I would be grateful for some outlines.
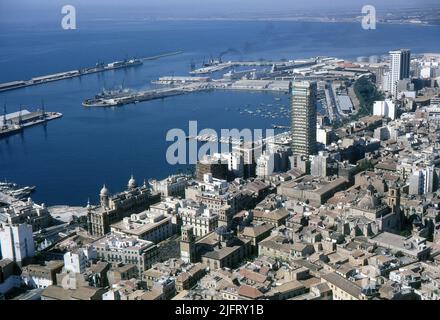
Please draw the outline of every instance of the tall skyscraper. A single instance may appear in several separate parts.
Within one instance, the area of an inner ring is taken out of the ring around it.
[[[316,102],[316,96],[317,86],[315,82],[301,81],[293,84],[292,89],[292,109],[291,116],[292,150],[294,154],[305,155],[311,155],[316,153],[316,137],[317,125]]]
[[[401,49],[394,51],[390,51],[391,64],[391,68],[389,78],[390,83],[389,88],[393,97],[397,97],[397,85],[398,81],[407,78],[409,78],[410,74],[410,49]]]

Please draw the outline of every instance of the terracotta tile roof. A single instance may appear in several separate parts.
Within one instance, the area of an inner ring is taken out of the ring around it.
[[[252,281],[259,283],[263,283],[267,280],[267,276],[264,275],[253,271],[248,269],[241,269],[239,272],[242,276]]]
[[[262,292],[255,288],[251,286],[245,285],[241,285],[238,290],[238,294],[245,297],[253,299],[257,299],[263,297],[264,295]]]

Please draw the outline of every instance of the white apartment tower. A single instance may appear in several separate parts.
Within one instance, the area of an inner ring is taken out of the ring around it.
[[[391,100],[387,99],[383,101],[375,101],[373,108],[373,115],[376,115],[389,118],[393,120],[395,120],[396,116],[396,107],[395,103]]]
[[[418,169],[413,171],[412,175],[410,176],[409,185],[409,194],[421,195],[424,194],[431,193],[435,191],[434,185],[435,173],[435,166],[431,165],[423,169]]]

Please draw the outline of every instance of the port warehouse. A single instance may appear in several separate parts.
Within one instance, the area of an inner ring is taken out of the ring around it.
[[[27,111],[29,110],[22,110],[17,112],[11,113],[0,117],[1,124],[0,129],[0,138],[14,134],[20,132],[22,129],[47,122],[62,117],[62,114],[57,112],[44,112],[44,110],[39,110],[32,112]]]
[[[35,120],[43,116],[44,115],[44,111],[43,110],[39,110],[32,112],[31,112],[27,110],[23,110],[19,111],[0,116],[1,123],[3,123],[6,116],[6,122],[9,122],[15,124],[23,124],[34,121]]]

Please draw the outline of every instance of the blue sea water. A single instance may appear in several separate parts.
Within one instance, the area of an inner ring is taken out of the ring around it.
[[[402,25],[378,25],[378,29],[366,31],[356,24],[334,24],[286,22],[176,21],[90,21],[79,24],[77,30],[63,30],[55,23],[19,25],[2,24],[0,30],[0,82],[17,80],[94,65],[98,61],[109,62],[133,56],[144,57],[183,49],[183,54],[146,62],[140,67],[113,71],[0,93],[0,106],[6,101],[9,112],[18,111],[20,104],[33,111],[43,98],[46,110],[63,112],[64,118],[25,130],[22,134],[0,140],[0,177],[25,185],[37,185],[37,191],[33,196],[34,200],[51,205],[59,204],[84,205],[89,197],[95,202],[102,183],[106,183],[112,192],[122,190],[132,172],[140,182],[145,178],[162,178],[177,171],[178,167],[167,164],[165,154],[170,143],[165,140],[166,132],[173,127],[188,131],[188,120],[198,120],[198,128],[267,128],[274,124],[289,124],[289,119],[265,119],[239,113],[238,108],[242,109],[247,105],[255,107],[261,103],[289,105],[289,96],[281,95],[281,102],[274,101],[274,94],[261,93],[217,91],[191,94],[110,109],[84,108],[80,103],[86,98],[92,97],[102,89],[119,85],[139,89],[150,86],[150,81],[165,75],[185,75],[190,69],[191,60],[199,63],[226,51],[225,59],[277,59],[306,58],[319,55],[337,56],[343,58],[386,54],[389,50],[404,47],[410,48],[414,52],[440,52],[440,28]]]

